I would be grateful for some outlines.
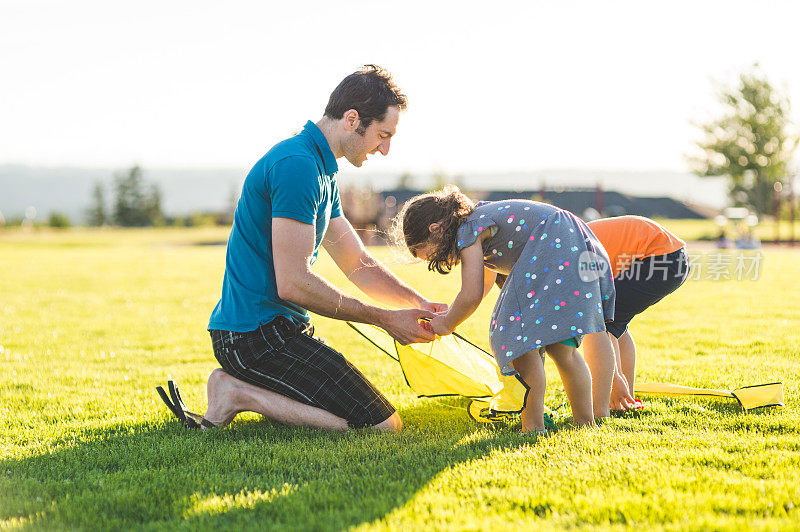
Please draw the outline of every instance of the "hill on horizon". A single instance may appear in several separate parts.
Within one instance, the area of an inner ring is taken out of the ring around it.
[[[702,178],[689,174],[666,171],[625,171],[553,169],[524,172],[480,172],[449,175],[451,181],[458,183],[466,189],[527,189],[540,187],[557,188],[585,187],[600,184],[607,190],[642,196],[668,196],[683,201],[718,208],[725,207],[727,200],[724,178]],[[38,219],[44,219],[50,212],[57,211],[65,214],[75,223],[83,223],[95,183],[100,182],[106,186],[106,199],[110,204],[112,176],[126,169],[66,167],[39,167],[20,165],[0,165],[0,212],[8,219],[23,215],[28,206],[36,207]],[[169,215],[176,216],[205,211],[219,212],[227,209],[233,194],[238,194],[248,168],[169,169],[144,167],[144,179],[157,183],[161,190],[163,211]],[[364,169],[345,168],[339,174],[340,186],[369,186],[378,190],[396,188],[400,173],[377,173]],[[410,183],[411,187],[428,188],[433,182],[432,174],[415,174]]]

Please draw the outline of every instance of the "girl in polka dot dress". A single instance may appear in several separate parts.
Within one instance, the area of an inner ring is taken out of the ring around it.
[[[614,364],[613,349],[605,333],[605,322],[613,319],[614,285],[605,251],[585,223],[571,213],[543,203],[525,200],[473,203],[455,187],[449,186],[442,191],[418,196],[408,202],[398,217],[398,229],[411,254],[426,260],[430,270],[446,274],[457,264],[461,264],[462,287],[449,310],[430,321],[437,335],[449,334],[476,310],[483,297],[491,288],[498,272],[508,276],[494,309],[490,325],[490,346],[503,375],[519,373],[530,389],[522,415],[523,431],[542,431],[545,384],[543,352],[551,356],[560,374],[573,411],[573,419],[577,425],[593,425],[595,416],[607,416]],[[595,349],[592,374],[577,349],[585,334],[609,344],[606,349]]]

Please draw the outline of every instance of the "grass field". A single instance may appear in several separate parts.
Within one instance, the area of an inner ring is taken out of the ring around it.
[[[682,220],[659,219],[658,221],[686,240],[714,240],[718,236],[720,228],[712,220],[704,219],[698,220],[694,219]],[[790,238],[792,233],[792,227],[788,221],[784,220],[776,225],[774,220],[766,219],[752,230],[761,240],[774,242],[779,239],[783,242],[787,242]],[[728,238],[735,239],[737,235],[734,225],[731,221],[727,228]],[[794,238],[800,242],[800,221],[794,221]]]
[[[0,528],[21,529],[284,529],[312,530],[587,528],[703,529],[797,529],[800,514],[800,414],[798,410],[800,307],[797,303],[800,250],[766,249],[759,280],[695,280],[633,322],[632,331],[640,348],[638,379],[700,386],[729,387],[782,380],[788,407],[744,414],[733,402],[693,399],[650,398],[645,412],[616,418],[593,431],[563,428],[550,438],[538,440],[517,434],[518,427],[476,425],[465,416],[463,400],[417,400],[404,384],[399,368],[338,322],[317,318],[317,331],[347,355],[397,406],[407,426],[399,437],[362,431],[339,434],[285,428],[249,415],[240,416],[231,428],[205,433],[187,431],[174,422],[152,388],[172,376],[179,380],[189,406],[205,409],[205,378],[215,365],[205,325],[220,292],[225,246],[197,245],[226,239],[225,229],[0,233]],[[440,277],[420,267],[393,263],[392,268],[431,298],[450,301],[457,288],[458,276]],[[463,328],[475,341],[485,344],[490,301]],[[548,405],[561,405],[564,396],[553,365],[548,361]],[[347,283],[323,256],[317,269],[342,287]]]

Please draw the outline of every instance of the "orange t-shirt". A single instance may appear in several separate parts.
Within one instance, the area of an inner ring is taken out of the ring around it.
[[[615,277],[630,266],[633,260],[654,256],[663,255],[677,251],[685,246],[685,242],[662,226],[654,221],[644,217],[636,216],[622,216],[595,220],[587,224],[603,245],[609,256],[612,272]]]

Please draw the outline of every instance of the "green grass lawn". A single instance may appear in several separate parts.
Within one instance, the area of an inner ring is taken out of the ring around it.
[[[407,428],[399,436],[360,431],[335,434],[284,428],[251,415],[240,416],[230,428],[204,433],[188,431],[175,422],[152,388],[170,377],[177,378],[189,406],[205,409],[205,378],[216,365],[205,326],[220,292],[225,246],[195,245],[227,239],[227,230],[213,229],[132,231],[0,232],[0,528],[43,529],[321,529],[507,529],[532,528],[797,529],[800,517],[800,414],[798,408],[800,317],[800,250],[766,249],[758,281],[693,281],[637,319],[631,328],[639,347],[638,379],[710,387],[730,387],[782,380],[788,407],[744,414],[733,401],[651,398],[644,413],[615,418],[594,431],[562,428],[550,438],[538,440],[518,434],[518,427],[477,425],[466,417],[464,400],[418,400],[406,387],[396,363],[377,352],[340,322],[316,318],[317,330],[365,372],[398,408]],[[458,275],[440,276],[394,261],[390,266],[429,297],[450,302],[457,289]],[[462,328],[478,343],[486,345],[490,300]],[[555,369],[548,360],[548,405],[561,405],[564,396]],[[342,287],[347,283],[322,256],[317,269]],[[391,253],[379,248],[375,253],[392,262]]]
[[[686,240],[715,240],[719,234],[720,229],[712,219],[690,219],[686,220],[664,219],[657,219],[657,221]],[[778,224],[772,219],[766,218],[754,228],[755,234],[763,241],[775,241],[788,242],[793,228],[788,220],[783,220]],[[730,221],[727,228],[728,237],[735,240],[737,238],[737,225]],[[794,238],[800,243],[800,221],[794,221]],[[738,227],[741,228],[741,222]]]

